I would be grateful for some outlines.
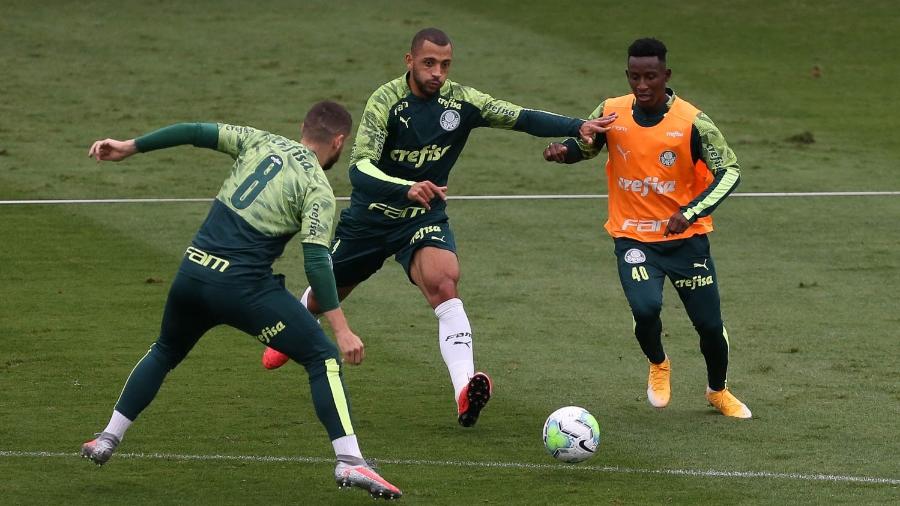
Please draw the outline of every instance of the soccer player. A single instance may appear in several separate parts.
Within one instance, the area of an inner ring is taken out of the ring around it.
[[[327,101],[314,104],[303,121],[300,142],[249,127],[206,123],[176,124],[128,141],[109,139],[95,141],[88,154],[98,160],[120,161],[134,154],[186,144],[227,152],[235,161],[230,174],[220,189],[205,220],[186,251],[168,295],[159,337],[129,375],[106,428],[94,439],[82,445],[81,455],[101,465],[109,460],[130,425],[152,401],[168,373],[178,365],[207,331],[221,323],[237,328],[303,365],[308,373],[315,412],[330,436],[337,459],[335,478],[340,487],[355,486],[366,489],[375,497],[398,498],[402,492],[373,471],[362,457],[354,431],[347,394],[342,379],[341,359],[356,365],[364,359],[364,344],[348,325],[338,300],[328,254],[336,201],[324,172],[337,163],[353,120],[341,105]],[[338,347],[328,338],[312,316],[285,287],[284,276],[272,274],[272,262],[283,253],[286,243],[299,232],[301,238],[306,276],[319,295],[320,308],[332,327]]]
[[[723,324],[715,265],[711,256],[707,234],[713,230],[711,213],[738,186],[740,173],[736,156],[708,116],[666,87],[672,73],[666,63],[667,48],[657,39],[638,39],[629,47],[626,75],[633,94],[604,100],[589,117],[617,114],[613,128],[589,144],[571,138],[562,143],[551,143],[544,151],[544,159],[561,163],[573,163],[596,156],[605,143],[608,151],[606,166],[609,196],[606,229],[614,240],[620,280],[633,315],[635,336],[649,361],[648,400],[653,407],[664,408],[670,401],[670,362],[661,343],[661,313],[663,285],[666,276],[671,280],[700,338],[700,348],[706,361],[708,381],[705,398],[724,415],[749,419],[752,412],[725,387],[729,353],[728,335]]]
[[[351,154],[350,178],[352,187],[350,207],[342,211],[332,247],[334,270],[340,299],[347,297],[358,284],[372,276],[391,255],[402,265],[410,281],[418,287],[438,318],[439,347],[453,386],[459,424],[472,427],[492,393],[492,382],[486,373],[475,372],[472,330],[457,289],[460,273],[454,236],[448,222],[445,202],[449,175],[473,128],[484,127],[510,129],[538,136],[578,136],[588,145],[596,133],[605,132],[609,117],[589,122],[514,105],[448,79],[453,54],[451,41],[443,31],[428,27],[415,34],[405,58],[407,73],[377,88],[367,102]],[[316,287],[308,288],[301,299],[314,315],[323,310],[321,295]],[[264,352],[263,363],[269,369],[279,367],[288,359],[272,347]]]

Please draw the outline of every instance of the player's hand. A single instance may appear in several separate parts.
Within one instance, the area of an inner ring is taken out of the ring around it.
[[[617,113],[614,112],[608,115],[600,117],[583,123],[579,130],[579,136],[584,143],[589,145],[593,144],[595,135],[600,133],[604,133],[608,131],[613,127],[609,126],[617,119]]]
[[[551,161],[559,163],[565,163],[566,156],[568,150],[567,146],[561,143],[550,143],[544,151],[543,156],[546,161]]]
[[[343,331],[335,333],[335,338],[344,361],[353,365],[359,365],[365,357],[364,345],[360,338],[349,328]]]
[[[407,198],[411,201],[421,204],[427,210],[431,210],[430,202],[437,197],[446,200],[446,196],[447,186],[439,186],[428,180],[414,183],[407,192]]]
[[[134,140],[122,141],[107,138],[107,139],[95,141],[92,145],[87,156],[95,158],[98,161],[120,161],[138,152]]]
[[[676,235],[685,231],[690,225],[690,223],[681,212],[675,212],[669,219],[665,230],[663,234],[665,238],[670,235]]]

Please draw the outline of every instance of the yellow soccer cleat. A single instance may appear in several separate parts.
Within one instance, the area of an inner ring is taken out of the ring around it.
[[[753,416],[748,407],[740,401],[726,388],[720,391],[713,391],[707,385],[706,392],[706,397],[710,404],[720,411],[723,415],[732,417],[749,419]]]
[[[665,360],[659,364],[650,363],[648,381],[647,396],[651,405],[657,408],[663,408],[667,406],[670,400],[671,394],[670,377],[671,367],[669,358],[666,356]]]

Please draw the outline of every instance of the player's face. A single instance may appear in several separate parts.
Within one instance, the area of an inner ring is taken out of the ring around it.
[[[415,95],[423,97],[430,97],[438,93],[448,76],[452,57],[452,45],[440,46],[426,39],[422,46],[413,52],[406,55],[406,62],[410,75],[410,87]]]
[[[666,85],[671,75],[671,70],[666,67],[665,63],[655,56],[648,57],[629,57],[626,75],[638,106],[646,110],[655,110],[663,106],[667,102]]]

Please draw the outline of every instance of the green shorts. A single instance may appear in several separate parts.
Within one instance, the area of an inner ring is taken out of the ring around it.
[[[158,343],[172,352],[177,363],[186,356],[203,334],[217,325],[225,324],[238,329],[254,337],[261,342],[282,352],[303,365],[319,362],[332,358],[340,362],[338,350],[333,342],[323,331],[314,318],[285,287],[283,275],[271,275],[254,283],[236,285],[216,284],[188,275],[182,269],[174,279],[166,303]]]
[[[662,307],[663,283],[667,277],[676,290],[695,326],[710,327],[721,326],[720,300],[715,265],[711,256],[708,236],[696,235],[689,238],[662,242],[646,243],[626,238],[614,239],[620,281],[635,318],[648,317],[657,317]]]
[[[456,253],[455,239],[447,218],[443,213],[433,216],[426,215],[419,218],[398,220],[396,224],[388,226],[363,223],[345,210],[336,229],[331,252],[335,279],[338,287],[354,286],[364,281],[380,269],[387,258],[393,254],[396,261],[401,264],[411,282],[410,267],[415,251],[427,245]]]

